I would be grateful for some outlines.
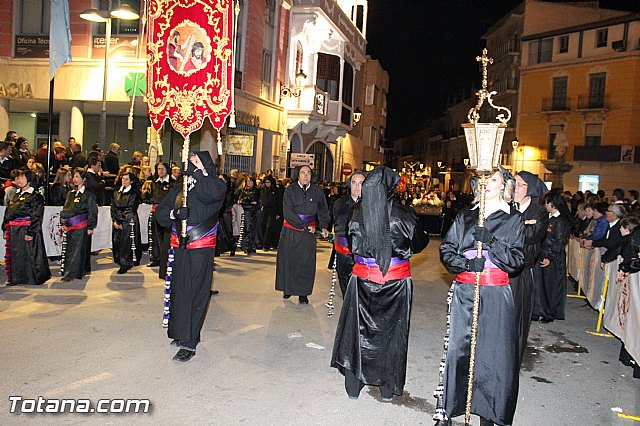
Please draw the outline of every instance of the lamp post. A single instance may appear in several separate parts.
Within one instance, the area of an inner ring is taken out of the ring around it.
[[[102,100],[102,106],[100,118],[99,137],[99,144],[104,147],[106,142],[107,100],[106,102],[107,90],[108,64],[108,59],[111,43],[111,33],[112,19],[131,20],[139,19],[139,14],[126,4],[122,4],[116,9],[112,11],[112,1],[108,0],[108,4],[107,11],[102,11],[92,8],[84,11],[79,15],[83,19],[91,22],[102,23],[106,23],[105,39],[104,70]]]
[[[476,61],[481,62],[483,78],[482,83],[482,89],[477,92],[478,100],[477,105],[469,110],[468,117],[469,123],[463,124],[469,155],[470,168],[476,171],[480,194],[478,221],[478,227],[484,227],[485,192],[489,176],[498,165],[501,147],[507,123],[511,117],[511,111],[507,108],[494,105],[492,97],[497,91],[487,91],[488,81],[487,65],[493,63],[493,59],[487,56],[487,49],[484,48],[481,56],[476,56]],[[471,336],[469,372],[465,417],[465,425],[469,425],[470,421],[475,362],[480,294],[480,272],[477,272],[475,286]],[[479,123],[480,116],[479,112],[485,100],[493,108],[499,112],[494,123]],[[477,258],[482,258],[482,241],[476,241]]]

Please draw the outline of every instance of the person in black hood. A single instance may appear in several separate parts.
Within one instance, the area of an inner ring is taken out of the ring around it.
[[[276,235],[277,224],[276,221],[282,214],[282,195],[275,180],[271,175],[267,175],[264,179],[260,195],[260,201],[263,211],[263,219],[262,223],[263,227],[262,234],[264,236],[263,247],[263,251],[268,251],[273,247],[277,246]]]
[[[188,361],[196,354],[196,347],[200,340],[200,334],[205,318],[209,302],[214,266],[214,257],[219,211],[223,204],[226,188],[225,182],[218,178],[212,158],[207,151],[191,153],[185,175],[187,194],[186,207],[183,207],[183,186],[182,182],[172,187],[156,209],[156,217],[159,224],[164,227],[172,227],[171,246],[169,258],[172,267],[167,270],[167,281],[169,288],[165,288],[165,320],[168,326],[168,336],[179,349],[173,359],[182,362]],[[186,237],[182,237],[182,226],[186,223]]]
[[[355,262],[345,295],[335,337],[331,365],[339,370],[345,377],[345,388],[349,397],[356,400],[365,384],[379,386],[383,399],[390,399],[395,395],[402,395],[406,377],[407,355],[412,294],[412,283],[409,258],[426,247],[429,241],[427,233],[423,231],[412,210],[392,200],[399,177],[394,171],[386,167],[378,167],[369,173],[362,187],[361,201],[355,204],[348,227],[348,231]]]
[[[260,208],[260,191],[256,186],[256,180],[249,175],[241,184],[239,189],[235,192],[239,203],[242,207],[244,212],[244,221],[242,235],[242,248],[246,254],[251,254],[256,252],[256,234],[258,223],[258,212]]]
[[[235,203],[236,199],[234,194],[236,189],[234,181],[231,180],[229,176],[225,174],[222,174],[218,176],[226,183],[226,190],[225,199],[219,215],[219,225],[216,244],[216,256],[219,256],[223,253],[230,252],[230,256],[235,256],[237,241],[235,241],[233,234],[233,219],[232,208]]]
[[[512,289],[519,333],[519,365],[521,364],[526,348],[528,335],[533,314],[535,296],[541,291],[542,283],[542,272],[539,264],[541,245],[546,236],[549,222],[549,215],[541,201],[548,189],[539,177],[527,171],[519,171],[515,177],[515,184],[514,199],[518,210],[522,213],[525,233],[524,245],[525,261],[524,268],[520,273],[510,276],[510,284]]]

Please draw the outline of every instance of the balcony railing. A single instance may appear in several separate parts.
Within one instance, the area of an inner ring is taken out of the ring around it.
[[[605,95],[592,96],[590,95],[582,95],[578,97],[578,110],[590,110],[605,109],[609,109],[609,97]]]
[[[637,148],[633,154],[624,154],[629,156],[629,158],[623,158],[623,152],[622,154],[623,147],[619,145],[602,145],[598,146],[574,146],[574,161],[589,161],[612,162],[622,162],[620,161],[638,163],[640,162],[640,152]]]
[[[543,98],[542,103],[542,111],[546,112],[561,111],[570,111],[570,98],[564,97],[566,98]]]

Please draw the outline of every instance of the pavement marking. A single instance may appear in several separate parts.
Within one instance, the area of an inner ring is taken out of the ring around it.
[[[316,349],[320,350],[324,350],[325,348],[324,346],[317,344],[313,342],[308,342],[306,345],[307,347]]]
[[[234,331],[229,334],[231,336],[236,336],[240,335],[245,334],[254,330],[256,330],[265,327],[261,324],[252,324],[250,325],[242,328],[238,330]]]
[[[74,382],[68,384],[48,391],[43,394],[44,397],[50,397],[66,393],[70,391],[76,390],[90,384],[94,383],[110,378],[113,374],[106,372],[104,372],[97,375],[88,377],[84,379]]]

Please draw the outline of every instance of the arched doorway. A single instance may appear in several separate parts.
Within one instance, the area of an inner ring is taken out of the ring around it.
[[[311,145],[307,151],[307,154],[314,154],[314,174],[317,178],[319,180],[333,181],[333,157],[331,152],[327,146],[323,143],[318,141]]]

